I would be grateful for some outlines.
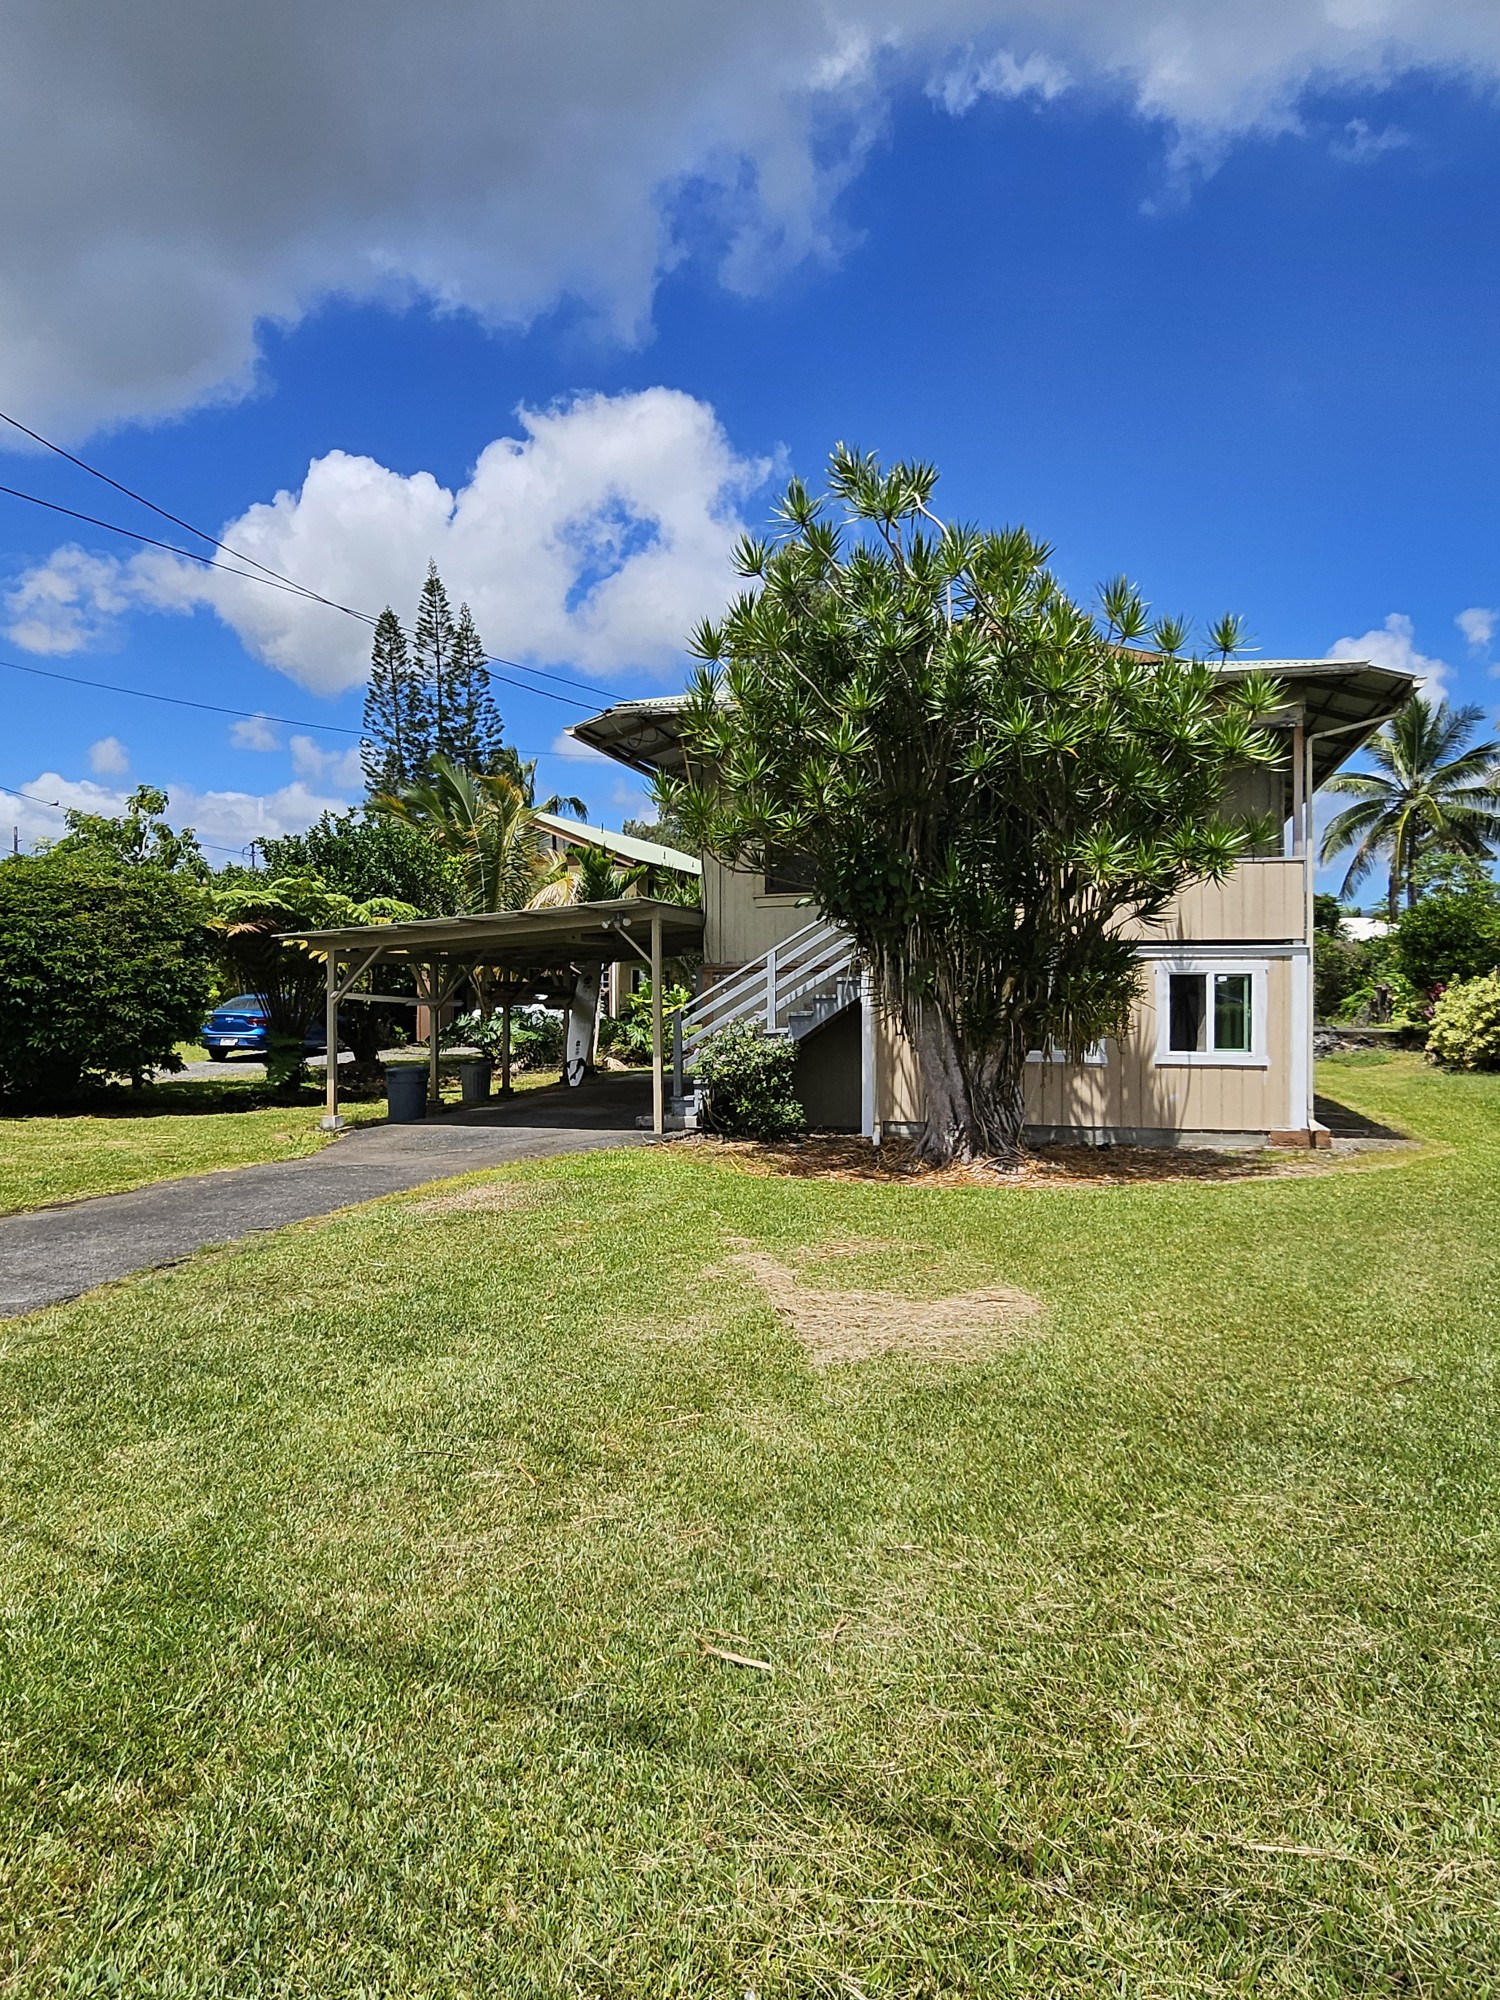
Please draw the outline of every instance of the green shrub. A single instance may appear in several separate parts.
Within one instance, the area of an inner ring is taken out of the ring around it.
[[[705,1096],[704,1128],[728,1136],[776,1141],[802,1131],[806,1118],[793,1086],[797,1055],[796,1045],[788,1039],[771,1035],[758,1025],[736,1022],[706,1037],[696,1057],[696,1076]]]
[[[1400,916],[1393,934],[1394,966],[1418,992],[1425,993],[1459,982],[1476,980],[1500,966],[1500,900],[1492,885],[1475,885],[1457,892],[1433,893]]]
[[[1315,1018],[1320,1021],[1332,1020],[1352,1000],[1373,993],[1385,955],[1384,939],[1360,942],[1319,929],[1314,938],[1314,998]]]
[[[565,1045],[565,1028],[562,1015],[540,1006],[514,1010],[511,1025],[511,1058],[513,1070],[561,1069]],[[476,1013],[459,1018],[441,1036],[444,1044],[476,1047],[498,1064],[502,1057],[504,1042],[503,1015],[497,1013],[481,1021]]]
[[[174,1044],[197,1036],[212,999],[214,970],[206,899],[190,878],[149,862],[120,867],[101,854],[60,853],[11,859],[0,865],[0,1098],[37,1105],[64,1103],[90,1085],[160,1067],[180,1068]]]
[[[1500,1069],[1500,972],[1450,985],[1434,1006],[1427,1044],[1428,1058],[1445,1066],[1467,1069]]]
[[[613,1019],[607,1017],[600,1023],[599,1047],[626,1062],[649,1065],[652,1055],[652,997],[649,980],[627,998],[623,1015]],[[686,1005],[691,997],[686,987],[668,984],[663,991],[664,1035],[669,1051],[671,1044],[671,1015]]]

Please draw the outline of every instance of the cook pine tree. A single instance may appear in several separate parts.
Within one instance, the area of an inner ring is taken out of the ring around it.
[[[424,773],[430,755],[425,731],[421,687],[413,671],[406,635],[394,610],[387,606],[377,620],[372,647],[371,668],[363,712],[362,764],[369,792],[396,792],[417,781]]]
[[[484,649],[467,603],[461,605],[454,628],[447,688],[448,744],[440,746],[454,763],[484,774],[503,768],[505,747],[502,721],[490,687],[490,677]]]
[[[503,770],[514,755],[504,741],[502,720],[491,692],[485,652],[467,603],[455,619],[436,564],[429,564],[410,644],[395,612],[388,607],[377,622],[364,716],[364,767],[370,792],[391,794],[429,779],[438,754],[454,765],[480,774]]]

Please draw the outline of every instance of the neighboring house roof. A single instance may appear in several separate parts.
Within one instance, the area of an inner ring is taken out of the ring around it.
[[[1218,670],[1233,679],[1252,671],[1267,673],[1286,684],[1290,707],[1301,709],[1314,742],[1313,783],[1321,786],[1376,730],[1405,704],[1415,687],[1414,677],[1358,660],[1255,660],[1237,660]],[[569,729],[569,733],[590,747],[638,771],[679,772],[684,764],[679,721],[687,698],[679,694],[618,703]]]
[[[537,811],[534,816],[537,824],[566,844],[596,848],[624,860],[698,876],[702,874],[701,861],[675,848],[654,843],[608,829],[596,827],[545,811]]]

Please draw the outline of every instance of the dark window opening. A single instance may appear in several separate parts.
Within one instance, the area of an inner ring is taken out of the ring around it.
[[[763,893],[770,895],[796,894],[801,895],[811,894],[814,884],[814,866],[810,856],[800,851],[769,852],[766,856]]]
[[[1206,977],[1201,974],[1171,974],[1170,979],[1169,1010],[1169,1049],[1174,1052],[1198,1052],[1206,1049]]]

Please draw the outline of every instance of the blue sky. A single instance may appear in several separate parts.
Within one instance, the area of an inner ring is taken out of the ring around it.
[[[815,37],[792,84],[773,64],[752,89],[756,49],[708,50],[685,88],[697,105],[667,160],[637,157],[635,133],[599,140],[616,214],[610,236],[587,189],[528,234],[513,212],[548,160],[522,162],[512,188],[480,136],[400,226],[395,276],[368,277],[369,243],[395,240],[387,191],[347,225],[322,213],[310,251],[302,182],[252,245],[236,204],[191,217],[192,263],[152,237],[150,185],[127,191],[104,260],[79,241],[80,274],[49,263],[33,327],[0,310],[0,404],[151,497],[323,591],[406,613],[429,554],[475,607],[490,651],[628,696],[677,684],[683,632],[728,586],[723,556],[737,522],[757,524],[786,469],[813,476],[835,439],[935,460],[950,513],[1045,534],[1075,589],[1125,569],[1163,611],[1244,613],[1265,654],[1322,654],[1343,640],[1436,674],[1451,694],[1495,708],[1486,612],[1500,602],[1492,481],[1500,385],[1494,365],[1499,36],[1435,54],[1346,37],[1330,59],[1294,0],[1275,13],[1286,46],[1247,98],[1234,51],[1206,41],[1186,85],[1090,41],[1088,6],[1070,8],[1063,40],[1016,42],[1004,7],[967,9],[965,37],[887,40],[833,73]],[[245,584],[206,599],[176,564],[134,560],[130,544],[0,496],[1,660],[321,725],[253,725],[0,669],[6,716],[0,783],[44,797],[105,801],[141,779],[164,785],[227,854],[359,789],[346,758],[360,710],[358,627]],[[543,776],[616,823],[637,790],[610,766],[557,754],[569,704],[500,686],[509,731]],[[181,538],[59,459],[7,450],[0,480],[109,519]],[[130,115],[176,133],[180,106],[131,99]],[[47,832],[56,815],[7,799],[23,839]],[[163,312],[142,301],[132,257],[159,271]],[[73,337],[81,286],[99,330]],[[202,269],[228,273],[208,310]],[[41,228],[11,200],[10,231]],[[588,38],[587,7],[558,31]]]

